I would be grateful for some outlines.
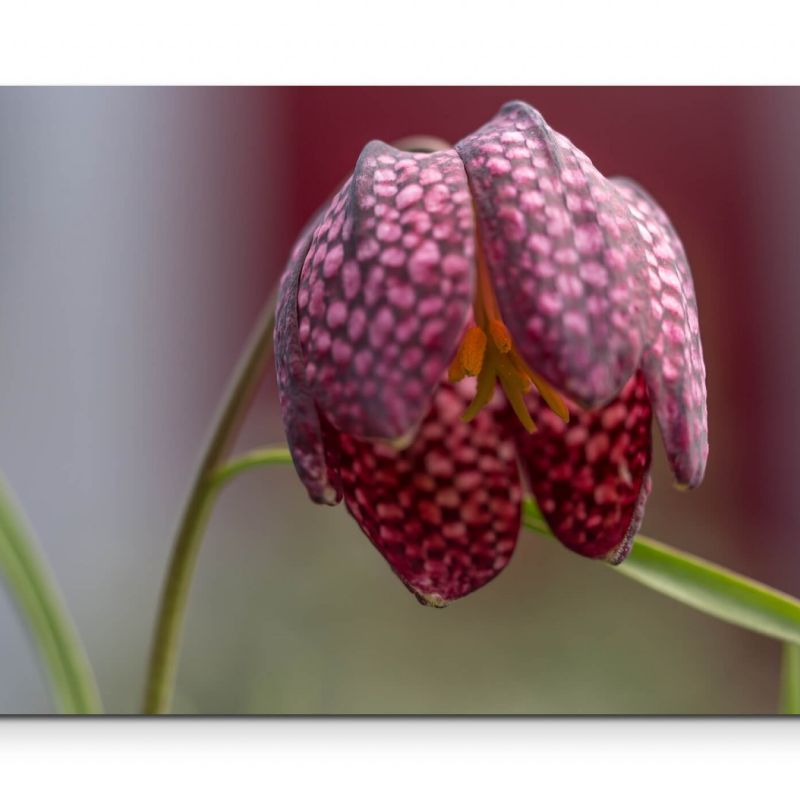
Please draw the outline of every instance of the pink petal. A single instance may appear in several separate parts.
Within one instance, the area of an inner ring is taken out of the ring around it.
[[[278,389],[282,419],[288,443],[296,469],[312,500],[319,503],[337,504],[341,499],[338,475],[326,464],[319,415],[306,380],[305,365],[300,343],[297,310],[298,285],[302,266],[311,245],[312,232],[322,217],[318,216],[314,221],[306,226],[296,243],[281,279],[278,295],[275,322],[274,342]]]
[[[393,439],[407,434],[424,416],[442,374],[454,356],[471,304],[474,257],[474,220],[466,176],[458,155],[452,150],[426,154],[401,152],[381,142],[372,142],[363,149],[354,174],[334,200],[317,231],[301,276],[298,302],[305,360],[314,366],[307,379],[318,406],[335,427],[352,435]]]
[[[641,236],[645,246],[649,295],[647,310],[650,317],[648,345],[645,349],[642,363],[649,393],[676,481],[685,487],[694,487],[702,481],[708,456],[708,422],[707,418],[706,373],[699,331],[697,306],[691,273],[682,244],[663,210],[635,182],[614,178],[613,182],[628,202],[632,214],[641,228]]]
[[[468,401],[459,387],[444,383],[435,394],[432,407],[410,447],[399,452],[387,444],[360,440],[326,426],[330,458],[338,463],[346,505],[360,526],[397,575],[424,604],[441,605],[468,594],[491,580],[506,566],[514,549],[520,524],[521,491],[514,447],[509,438],[504,438],[491,410],[487,409],[468,425],[459,421]]]
[[[528,404],[539,429],[535,434],[526,434],[515,419],[509,420],[531,490],[553,533],[568,548],[590,558],[604,558],[616,564],[623,560],[641,523],[646,499],[650,491],[649,469],[651,457],[651,410],[643,375],[638,371],[628,382],[618,397],[602,409],[587,412],[570,403],[570,421],[564,424],[533,392]]]
[[[539,113],[522,102],[507,103],[492,121],[457,144],[474,192],[481,235],[502,315],[523,358],[555,386],[588,407],[600,405],[616,395],[635,370],[642,352],[644,327],[642,313],[645,292],[642,275],[643,251],[627,206],[609,182],[595,170],[588,158],[564,137],[550,129]]]

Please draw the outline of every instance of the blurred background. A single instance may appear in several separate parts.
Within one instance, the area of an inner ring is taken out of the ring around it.
[[[607,175],[627,174],[643,184],[666,209],[685,243],[695,276],[709,380],[711,455],[705,484],[691,494],[675,492],[657,440],[654,483],[643,532],[800,595],[800,519],[795,488],[800,422],[794,411],[800,385],[800,272],[795,261],[800,250],[800,90],[747,88],[441,88],[119,89],[0,89],[0,464],[49,557],[93,661],[108,711],[135,714],[140,703],[149,639],[173,529],[210,420],[230,370],[303,222],[348,172],[366,141],[428,132],[454,142],[489,119],[504,101],[519,97],[535,106]],[[702,616],[531,534],[523,534],[510,566],[489,586],[441,612],[418,605],[343,510],[312,506],[291,467],[248,474],[223,493],[204,544],[191,601],[178,681],[177,712],[218,714],[529,713],[773,713],[777,705],[778,644]],[[8,595],[0,591],[0,713],[48,713],[51,707],[43,678]],[[240,440],[243,448],[283,441],[271,372]]]

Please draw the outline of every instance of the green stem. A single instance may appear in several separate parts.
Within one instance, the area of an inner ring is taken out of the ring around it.
[[[800,645],[785,642],[782,653],[781,686],[781,713],[791,715],[800,715]]]
[[[216,492],[240,473],[259,467],[264,466],[292,463],[290,453],[283,447],[272,447],[253,450],[236,459],[229,462],[215,471],[210,480],[211,485]]]
[[[612,570],[713,617],[784,642],[782,706],[785,713],[800,713],[800,601],[789,595],[705,560],[640,535],[636,540],[626,561]],[[216,469],[207,482],[211,490],[216,491],[237,475],[260,466],[292,463],[288,450],[281,448],[267,448],[252,451]],[[523,526],[548,538],[554,537],[533,499],[525,499],[523,506]]]
[[[183,512],[180,518],[162,592],[147,674],[143,712],[147,714],[167,714],[171,707],[183,622],[191,581],[204,531],[213,506],[213,499],[218,487],[212,476],[230,451],[271,356],[274,321],[274,303],[270,299],[257,323],[229,384],[198,468]]]
[[[27,623],[28,629],[39,652],[58,708],[65,714],[97,714],[102,712],[98,690],[84,649],[52,576],[21,515],[17,510],[4,481],[0,478],[0,567],[5,573],[9,589]]]
[[[711,616],[778,640],[800,646],[800,600],[742,575],[639,534],[627,559],[612,570]],[[253,451],[228,464],[217,472],[214,480],[223,481],[250,469],[266,464],[291,463],[290,454],[284,449],[271,448]],[[525,499],[523,507],[523,526],[548,538],[554,537],[533,499]],[[787,658],[795,659],[798,687],[800,687],[800,658],[796,649],[787,649]]]

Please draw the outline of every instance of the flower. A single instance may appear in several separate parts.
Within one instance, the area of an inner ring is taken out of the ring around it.
[[[520,525],[521,472],[557,539],[579,554],[619,563],[628,553],[650,490],[651,418],[656,417],[677,484],[690,488],[701,482],[708,453],[705,375],[693,283],[683,248],[663,210],[633,181],[604,178],[571,142],[550,128],[535,109],[512,101],[487,124],[448,150],[405,153],[377,140],[365,145],[352,176],[299,237],[280,284],[275,336],[277,373],[283,421],[296,468],[313,501],[335,505],[343,498],[350,513],[408,588],[424,603],[441,606],[480,587],[503,570],[513,553]]]

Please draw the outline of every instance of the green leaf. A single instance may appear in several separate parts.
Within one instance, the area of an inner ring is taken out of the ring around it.
[[[0,573],[4,573],[8,590],[19,609],[34,643],[38,650],[58,708],[65,714],[87,714],[102,713],[99,695],[89,662],[76,630],[48,568],[0,476]]]
[[[781,713],[800,716],[800,645],[785,643],[783,647],[781,686]]]
[[[643,536],[637,536],[630,554],[622,564],[611,569],[650,588],[709,615],[749,630],[800,646],[800,601],[789,595],[705,560]],[[552,536],[534,501],[526,500],[524,506],[524,525],[543,535]]]

